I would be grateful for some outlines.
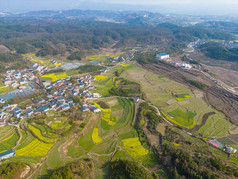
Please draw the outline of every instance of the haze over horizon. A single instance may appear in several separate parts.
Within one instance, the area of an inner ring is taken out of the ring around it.
[[[168,14],[173,13],[193,15],[238,15],[238,13],[236,10],[238,7],[238,1],[230,0],[209,0],[209,3],[205,0],[196,1],[194,0],[165,0],[167,1],[159,0],[132,0],[128,1],[124,0],[116,0],[112,1],[108,0],[66,0],[42,0],[38,1],[28,0],[0,0],[0,11],[5,12],[9,12],[18,13],[31,11],[48,10],[67,10],[71,9],[92,10],[128,10],[139,11],[143,10],[148,11]]]

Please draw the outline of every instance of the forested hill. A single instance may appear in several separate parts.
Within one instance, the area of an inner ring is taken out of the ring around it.
[[[235,48],[229,49],[226,47],[220,44],[212,42],[205,44],[199,47],[202,52],[207,56],[211,58],[220,60],[233,61],[238,62],[238,48]]]
[[[67,52],[73,51],[76,48],[81,50],[88,49],[96,49],[108,46],[116,41],[119,41],[118,47],[124,46],[143,45],[158,45],[162,48],[171,48],[175,51],[181,50],[187,43],[199,38],[228,39],[233,39],[230,34],[216,32],[206,29],[191,27],[186,27],[174,26],[166,24],[162,24],[156,27],[139,25],[137,24],[119,24],[102,22],[71,20],[65,19],[64,21],[56,22],[49,22],[48,20],[42,21],[35,21],[33,24],[32,21],[16,22],[17,23],[8,22],[0,23],[0,43],[6,46],[12,51],[16,51],[17,53],[24,54],[32,52],[36,52],[38,56],[57,55],[63,55]]]
[[[212,29],[213,30],[203,27],[195,26],[183,27],[171,24],[165,23],[161,23],[163,24],[159,24],[158,27],[162,27],[168,29],[174,33],[178,39],[185,40],[185,41],[188,40],[193,37],[196,37],[200,39],[217,39],[226,40],[230,40],[234,38],[232,34],[225,32]]]

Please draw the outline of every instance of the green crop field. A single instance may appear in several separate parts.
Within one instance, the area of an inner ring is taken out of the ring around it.
[[[230,122],[226,120],[224,114],[220,113],[217,113],[217,114],[210,116],[209,117],[206,123],[198,132],[202,134],[203,136],[208,137],[222,137],[229,134],[229,131],[233,126]]]
[[[226,145],[230,145],[235,144],[233,141],[226,137],[221,138],[217,139],[218,141]]]
[[[34,126],[29,124],[28,127],[39,139],[45,142],[49,143],[53,143],[57,141],[57,138],[52,138],[44,137],[39,129],[35,127]]]
[[[4,94],[10,91],[11,90],[10,87],[1,87],[0,90],[0,94]]]
[[[86,151],[90,151],[90,150],[94,145],[94,144],[91,138],[93,130],[93,127],[87,134],[81,137],[80,138],[78,142],[81,147]]]
[[[189,127],[194,125],[194,123],[193,119],[196,115],[195,113],[188,111],[189,112],[185,112],[179,109],[177,109],[173,111],[168,113],[169,115],[173,117],[173,121],[174,120],[178,123],[185,127]]]
[[[37,125],[37,128],[41,131],[42,135],[43,135],[47,137],[54,137],[52,138],[57,137],[57,134],[55,132],[55,130],[54,130],[47,125],[43,124],[39,124],[41,125]]]
[[[14,133],[10,136],[4,140],[0,143],[0,152],[2,152],[10,149],[14,147],[15,147],[17,140],[18,142],[19,136],[17,132],[16,132]]]
[[[16,155],[19,156],[38,156],[43,157],[47,154],[50,149],[54,144],[47,144],[38,140],[39,139],[36,139],[34,140],[26,146],[25,147],[18,150],[16,150]]]
[[[24,148],[25,147],[32,142],[35,138],[31,133],[26,131],[22,130],[22,134],[23,136],[21,140],[19,145],[18,145],[16,149],[18,150]]]
[[[2,142],[2,140],[3,140],[10,136],[15,132],[15,128],[12,126],[3,126],[5,127],[1,127],[0,130],[0,142]]]

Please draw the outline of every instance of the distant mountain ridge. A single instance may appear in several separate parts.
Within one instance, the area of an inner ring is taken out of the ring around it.
[[[88,19],[96,21],[100,20],[101,21],[107,21],[121,23],[132,23],[143,24],[143,23],[152,25],[163,22],[163,20],[165,16],[159,13],[155,13],[144,11],[112,11],[90,10],[82,10],[75,9],[71,10],[60,10],[56,11],[52,10],[34,11],[20,14],[9,14],[3,17],[5,17],[19,19],[45,19],[49,18],[54,19],[71,19],[88,20]],[[157,21],[160,20],[162,21]]]

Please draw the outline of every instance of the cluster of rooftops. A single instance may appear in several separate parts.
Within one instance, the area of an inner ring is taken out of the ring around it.
[[[9,70],[5,73],[3,74],[5,77],[4,81],[4,85],[7,87],[8,86],[15,88],[19,86],[20,85],[25,85],[29,83],[30,81],[35,79],[36,77],[33,72],[33,70],[25,69],[23,70]]]
[[[17,105],[9,105],[7,104],[2,106],[2,111],[0,111],[0,123],[4,125],[6,121],[5,119],[10,116],[16,118],[28,118],[34,114],[44,113],[50,110],[58,111],[67,110],[75,106],[73,99],[74,97],[79,96],[83,99],[84,98],[98,98],[102,95],[98,93],[92,93],[88,90],[95,89],[95,87],[91,85],[91,81],[96,79],[89,74],[86,75],[81,77],[74,77],[71,81],[71,77],[67,77],[56,81],[49,84],[45,81],[42,81],[45,86],[45,90],[47,94],[47,96],[43,98],[35,99],[31,99],[32,103],[21,108]],[[90,107],[90,110],[95,111],[94,107]],[[81,109],[84,111],[82,105]]]

